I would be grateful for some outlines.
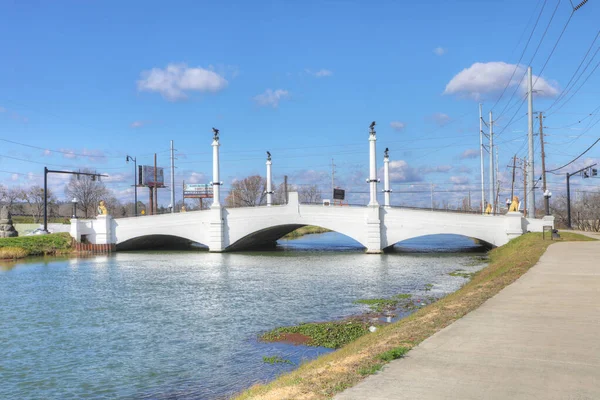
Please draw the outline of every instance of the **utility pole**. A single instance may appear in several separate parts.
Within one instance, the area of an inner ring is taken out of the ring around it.
[[[174,175],[175,177],[174,170],[174,149],[173,140],[170,141],[171,149],[171,213],[175,213],[175,180]],[[202,211],[202,206],[200,208]]]
[[[533,190],[535,182],[534,181],[534,153],[533,130],[533,93],[532,70],[530,65],[527,70],[528,76],[528,161],[528,165],[527,170],[529,186],[531,187],[531,193],[528,197],[528,205],[527,209],[529,210],[532,217],[535,217],[535,191]]]
[[[284,175],[284,198],[285,204],[288,204],[288,176],[286,175]]]
[[[495,196],[494,168],[494,162],[493,151],[494,147],[493,140],[493,119],[492,110],[489,113],[489,130],[490,134],[489,155],[489,197],[488,201],[489,201],[493,211],[495,206],[494,202]]]
[[[482,109],[482,105],[480,102],[479,107],[479,126],[480,148],[480,165],[481,187],[481,213],[484,214],[485,210],[485,203],[484,182],[484,164],[483,151],[484,147],[483,142],[483,128]]]
[[[515,177],[516,159],[516,153],[513,158],[512,175],[511,194],[511,198],[511,202],[514,196],[514,191]]]
[[[434,207],[433,200],[433,193],[434,187],[433,182],[430,187],[431,193],[431,209],[432,211]]]
[[[334,184],[335,168],[334,160],[332,157],[331,162],[331,196],[333,196],[334,188],[335,188]]]
[[[528,164],[526,160],[524,158],[523,161],[523,169],[524,189],[523,201],[524,207],[523,212],[523,216],[526,217],[527,215],[528,208],[527,207],[528,203],[527,202],[527,189],[528,167],[527,169]]]
[[[154,206],[153,215],[157,214],[158,204],[158,196],[157,175],[157,155],[155,152],[154,157]]]
[[[542,173],[543,185],[542,189],[545,194],[547,187],[546,181],[545,160],[544,140],[543,135],[543,112],[539,112],[539,123],[540,121],[539,131],[540,137],[541,153]]]
[[[496,146],[495,153],[495,161],[496,163],[495,168],[495,172],[494,181],[496,185],[496,193],[495,202],[494,206],[496,211],[499,212],[499,200],[500,184],[498,176],[499,176],[498,165],[498,146]]]

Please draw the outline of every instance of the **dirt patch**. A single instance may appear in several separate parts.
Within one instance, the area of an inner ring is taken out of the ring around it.
[[[305,345],[312,340],[311,338],[305,335],[298,333],[283,333],[276,338],[268,341],[274,342],[278,342],[296,345]]]

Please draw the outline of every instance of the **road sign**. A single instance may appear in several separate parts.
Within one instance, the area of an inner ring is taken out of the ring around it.
[[[344,200],[345,198],[345,190],[336,188],[334,188],[333,192],[333,196],[334,200]]]

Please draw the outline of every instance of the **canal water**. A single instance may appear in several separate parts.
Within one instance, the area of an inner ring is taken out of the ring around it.
[[[79,259],[37,259],[15,264],[0,264],[0,399],[224,399],[257,382],[264,382],[296,366],[289,364],[266,364],[262,357],[278,356],[296,364],[331,350],[276,343],[262,343],[255,340],[260,333],[279,326],[341,318],[366,311],[365,306],[352,303],[357,299],[386,297],[401,293],[423,294],[427,284],[434,284],[428,295],[441,296],[456,290],[465,283],[465,278],[447,275],[458,268],[471,272],[483,267],[482,254],[472,240],[460,236],[441,235],[416,239],[397,245],[393,253],[367,256],[356,242],[335,232],[281,242],[277,251],[222,254],[203,252],[133,252]]]

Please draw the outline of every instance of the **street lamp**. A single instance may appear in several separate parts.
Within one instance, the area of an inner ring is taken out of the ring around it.
[[[72,204],[72,218],[75,219],[77,218],[76,212],[77,208],[77,204],[78,202],[76,198],[74,198],[71,200]]]
[[[506,200],[507,212],[511,210],[510,209],[511,203],[512,203],[510,198],[507,198]]]
[[[546,190],[543,195],[544,196],[545,204],[546,215],[548,216],[550,215],[549,200],[551,198],[552,194],[549,190]]]
[[[134,216],[136,216],[136,218],[138,214],[137,211],[137,162],[135,157],[132,157],[128,155],[127,154],[126,159],[127,164],[130,160],[134,162]]]

